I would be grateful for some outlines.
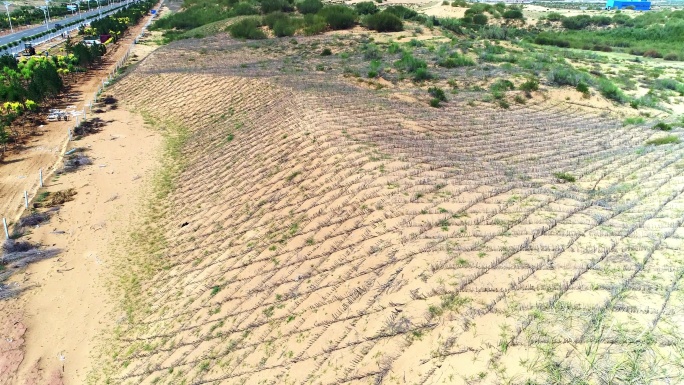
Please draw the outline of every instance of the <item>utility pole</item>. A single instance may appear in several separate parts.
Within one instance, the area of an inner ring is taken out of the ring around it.
[[[5,6],[7,13],[9,23],[11,31],[12,34],[13,32],[13,28],[12,26],[11,19],[9,11],[9,6],[13,4],[12,3],[8,1],[3,1],[3,3]]]
[[[42,6],[38,8],[41,9],[43,11],[45,20],[46,28],[47,31],[49,31],[49,24],[47,16],[47,8],[46,6]]]
[[[46,7],[47,11],[47,17],[48,21],[52,21],[51,20],[49,12],[49,4],[51,0],[45,0]]]

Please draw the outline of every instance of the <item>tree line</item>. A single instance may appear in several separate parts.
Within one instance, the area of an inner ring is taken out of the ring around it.
[[[81,42],[74,44],[70,38],[65,43],[66,55],[42,56],[34,56],[18,60],[10,54],[0,55],[0,66],[2,70],[0,74],[0,142],[3,146],[3,152],[7,145],[17,139],[18,133],[10,129],[13,123],[28,111],[36,111],[40,106],[59,95],[65,88],[65,80],[75,72],[83,72],[100,61],[106,50],[105,46],[101,44],[94,44],[89,46]],[[130,6],[128,9],[123,9],[112,15],[91,23],[91,28],[97,33],[102,34],[107,33],[118,37],[129,27],[136,24],[149,10],[155,4],[152,0]]]

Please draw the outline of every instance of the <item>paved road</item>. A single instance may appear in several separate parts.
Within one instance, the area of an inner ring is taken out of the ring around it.
[[[49,24],[50,29],[54,28],[54,24],[56,23],[64,25],[68,23],[82,19],[85,21],[87,16],[98,15],[100,12],[103,16],[110,13],[114,8],[118,8],[125,4],[125,0],[120,3],[113,3],[109,6],[102,6],[100,10],[94,9],[84,12],[79,16],[78,14],[61,19],[53,19]],[[14,41],[19,41],[22,37],[26,37],[38,34],[46,30],[45,24],[21,31],[0,37],[0,45],[5,45]],[[67,28],[57,31],[57,35],[67,31]],[[68,28],[69,31],[77,28],[79,26],[75,25]],[[37,44],[46,40],[42,38],[35,42]],[[23,47],[20,43],[20,46],[15,48],[23,49]]]

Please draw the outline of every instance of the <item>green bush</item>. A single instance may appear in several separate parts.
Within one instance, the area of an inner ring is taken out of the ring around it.
[[[403,30],[403,24],[402,20],[395,15],[391,13],[387,12],[380,12],[380,13],[369,15],[364,19],[364,25],[369,29],[374,30],[380,32],[394,32]]]
[[[600,78],[597,87],[599,92],[608,99],[615,101],[619,103],[624,103],[628,101],[628,97],[613,83],[609,79]]]
[[[581,83],[590,84],[591,82],[591,77],[586,73],[567,66],[555,66],[550,69],[547,76],[549,81],[553,84],[561,86],[565,85],[576,86]]]
[[[382,53],[379,47],[375,44],[370,44],[364,45],[364,59],[367,60],[377,60],[382,58]]]
[[[563,48],[567,48],[571,46],[569,41],[543,35],[538,35],[534,40],[535,45],[536,44],[543,45],[555,46]]]
[[[669,136],[653,139],[646,142],[646,145],[658,145],[673,144],[680,143],[680,139],[677,136],[673,135],[667,135]]]
[[[410,19],[414,19],[418,17],[418,13],[413,10],[403,6],[391,6],[386,8],[385,8],[384,12],[389,12],[404,20]]]
[[[432,79],[432,74],[425,68],[418,68],[414,73],[413,80],[418,82],[426,80]]]
[[[448,57],[442,60],[438,61],[437,65],[447,68],[452,68],[470,66],[474,66],[476,63],[472,59],[467,56],[456,53],[453,53]]]
[[[436,98],[434,98],[430,100],[430,106],[436,108],[437,108],[441,107],[440,102],[441,102],[440,99]]]
[[[569,182],[575,182],[576,180],[576,178],[572,175],[566,172],[558,172],[553,174],[556,178],[562,181]]]
[[[319,12],[324,6],[321,0],[303,0],[296,5],[298,11],[302,14],[315,14]]]
[[[576,90],[582,93],[585,97],[588,96],[589,96],[589,88],[587,84],[581,81],[575,86]]]
[[[273,29],[276,23],[276,22],[289,19],[289,15],[279,11],[276,11],[264,16],[262,19],[262,25],[268,26],[271,29]]]
[[[664,131],[671,131],[673,127],[672,126],[668,124],[663,122],[660,122],[658,123],[652,127],[652,129]]]
[[[300,26],[299,20],[292,18],[285,18],[283,19],[277,20],[274,24],[272,29],[275,36],[280,37],[293,36],[297,30]]]
[[[434,98],[440,101],[442,101],[446,102],[447,100],[445,92],[441,88],[437,87],[431,87],[429,88],[428,89],[428,93]]]
[[[318,15],[310,14],[304,15],[304,26],[303,31],[305,35],[309,36],[319,34],[325,32],[327,28],[327,24],[324,18]]]
[[[280,11],[285,12],[292,12],[294,9],[288,1],[284,0],[261,0],[261,10],[263,14],[268,14],[274,12]]]
[[[515,19],[524,19],[523,14],[521,10],[516,8],[511,8],[513,9],[506,10],[503,14],[502,16],[506,19],[512,20]]]
[[[332,30],[337,30],[348,29],[354,26],[357,16],[355,12],[350,8],[340,5],[332,5],[323,8],[318,14],[323,17]]]
[[[562,19],[562,24],[564,28],[572,30],[580,30],[585,28],[590,25],[592,20],[591,16],[587,15],[576,15],[578,16],[566,17]]]
[[[537,91],[539,87],[539,82],[537,78],[531,77],[520,85],[519,88],[521,90],[527,92]]]
[[[407,72],[414,72],[420,69],[424,69],[427,67],[427,63],[420,59],[415,58],[412,54],[408,52],[404,52],[401,59],[395,62],[394,65],[397,68],[403,70]]]
[[[595,16],[591,18],[591,24],[598,26],[607,26],[611,24],[613,20],[610,17],[606,16]]]
[[[488,20],[487,16],[483,14],[477,14],[473,16],[473,24],[480,25],[486,25],[488,21]]]
[[[249,4],[244,2],[240,2],[237,4],[232,8],[230,13],[234,16],[238,16],[255,15],[259,14],[259,12],[256,8]]]
[[[498,92],[496,91],[504,92],[510,90],[514,90],[515,88],[514,84],[510,81],[505,79],[498,79],[498,80],[491,84],[489,89],[493,92]]]
[[[363,1],[365,2],[356,3],[355,6],[354,6],[358,14],[363,15],[370,15],[378,13],[379,11],[378,7],[373,2],[367,1]]]
[[[680,59],[676,53],[669,53],[664,56],[664,60],[672,61],[676,61]]]
[[[550,21],[561,21],[566,17],[561,14],[557,12],[550,12],[550,13],[546,15],[546,19]]]
[[[323,56],[331,56],[332,54],[331,50],[328,48],[324,48],[321,53],[320,55]]]
[[[266,37],[265,33],[260,29],[261,25],[260,21],[255,18],[247,18],[240,21],[228,27],[228,31],[232,37],[242,39],[265,39]]]

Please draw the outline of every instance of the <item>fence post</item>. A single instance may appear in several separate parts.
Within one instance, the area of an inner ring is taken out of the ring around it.
[[[24,192],[25,208],[28,209],[28,194],[26,190]]]
[[[43,182],[43,174],[42,167],[39,171],[39,175],[40,185],[41,188],[44,187]]]
[[[3,218],[3,225],[6,237],[5,239],[9,239],[10,238],[9,235],[7,223],[5,218]]]

